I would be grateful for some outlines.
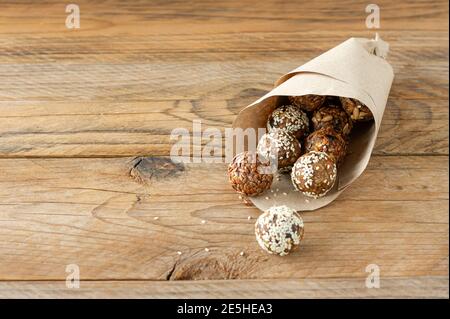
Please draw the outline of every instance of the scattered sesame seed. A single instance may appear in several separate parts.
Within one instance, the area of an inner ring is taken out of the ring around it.
[[[282,195],[287,196],[287,193],[285,192],[282,193],[284,194]]]
[[[180,255],[183,253],[181,251],[177,251],[177,254]]]
[[[265,199],[268,200],[269,200],[269,197],[266,196]]]
[[[209,252],[209,249],[207,248],[203,249],[207,252]]]
[[[205,224],[206,222],[206,220],[202,220],[201,223],[201,224]]]
[[[244,256],[244,251],[241,251],[240,254],[240,256]]]
[[[158,220],[160,218],[156,216],[155,218],[154,216],[154,220]]]
[[[248,216],[247,219],[250,220],[253,218],[250,216]]]

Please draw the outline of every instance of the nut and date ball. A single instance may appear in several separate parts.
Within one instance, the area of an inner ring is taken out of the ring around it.
[[[313,124],[314,130],[319,130],[323,128],[329,128],[333,129],[336,133],[340,134],[344,137],[347,138],[351,131],[353,125],[351,120],[347,114],[341,107],[332,105],[326,105],[328,106],[323,106],[314,113],[311,120]]]
[[[281,129],[293,135],[299,139],[308,133],[309,129],[309,120],[307,115],[303,111],[292,105],[285,105],[275,109],[269,117],[267,123],[267,128],[269,132],[275,129]]]
[[[339,97],[342,104],[343,108],[353,121],[368,121],[374,118],[371,112],[367,106],[355,99],[343,97]]]
[[[322,106],[325,101],[327,97],[326,96],[318,95],[305,95],[303,96],[291,96],[290,95],[289,100],[293,105],[298,107],[303,110],[308,112],[312,112],[316,110],[321,106]]]
[[[337,170],[335,160],[327,154],[323,152],[317,152],[313,151],[302,155],[293,166],[291,176],[292,182],[296,189],[302,192],[306,196],[316,198],[322,197],[332,189],[335,183],[337,175]]]
[[[246,196],[254,196],[259,194],[270,188],[273,180],[273,174],[270,174],[270,167],[259,160],[257,153],[245,151],[236,155],[228,167],[228,172],[229,180],[233,189],[237,192]]]
[[[339,134],[335,132],[332,128],[322,128],[310,134],[305,140],[305,151],[308,152],[314,151],[319,152],[324,152],[326,153],[335,159],[337,166],[341,165],[346,154],[347,148],[347,143],[345,139]]]
[[[271,254],[276,254],[281,256],[285,256],[299,246],[304,234],[304,224],[302,219],[296,212],[296,211],[286,206],[277,206],[269,209],[259,216],[255,224],[255,231],[256,239],[261,248]]]
[[[257,152],[260,158],[266,162],[270,160],[273,164],[277,160],[278,169],[286,169],[290,167],[294,164],[301,154],[301,144],[294,136],[281,129],[275,129],[270,132],[263,135],[258,143]]]

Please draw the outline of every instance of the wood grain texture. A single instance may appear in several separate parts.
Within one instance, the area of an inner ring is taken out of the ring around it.
[[[446,156],[423,157],[375,157],[362,177],[331,205],[318,211],[303,213],[306,227],[302,249],[286,258],[270,256],[260,250],[254,238],[253,226],[259,210],[242,205],[228,183],[224,164],[195,164],[175,165],[165,158],[147,158],[139,162],[125,158],[103,159],[0,159],[1,182],[0,240],[0,279],[7,280],[29,279],[50,280],[64,280],[66,264],[79,264],[82,279],[151,279],[155,280],[176,279],[245,279],[366,277],[365,267],[374,262],[381,267],[384,276],[444,276],[448,269],[448,160]]]
[[[176,127],[191,129],[193,120],[201,120],[204,128],[228,128],[241,108],[268,92],[278,77],[350,37],[372,37],[375,33],[364,26],[366,1],[209,1],[77,1],[81,11],[81,30],[65,29],[65,4],[58,0],[32,1],[0,1],[0,297],[128,297],[183,298],[276,297],[299,298],[324,297],[429,297],[448,298],[449,191],[448,186],[448,69],[448,1],[376,1],[382,10],[380,35],[392,45],[389,58],[396,75],[371,162],[364,174],[329,207],[303,214],[307,230],[301,250],[284,259],[262,253],[254,239],[253,224],[260,211],[242,204],[227,182],[224,164],[173,164],[167,157],[174,142],[169,136]],[[365,289],[366,265],[374,263],[381,267],[381,289]],[[81,290],[65,289],[67,264],[79,264],[82,283]]]
[[[231,1],[224,4],[208,1],[198,4],[139,2],[115,4],[112,0],[100,4],[80,3],[83,26],[80,30],[66,30],[63,22],[65,16],[59,3],[45,2],[39,5],[3,5],[0,15],[3,22],[0,28],[0,108],[0,157],[39,157],[169,155],[171,143],[169,133],[176,127],[191,128],[193,119],[201,119],[206,127],[222,128],[230,126],[238,111],[270,90],[278,77],[352,36],[371,37],[373,33],[364,29],[365,3],[324,1],[318,4],[299,2],[258,4],[255,12],[252,2]],[[389,59],[397,73],[374,154],[448,154],[448,30],[442,22],[448,9],[447,2],[395,4],[379,3],[383,13],[382,35],[392,46]],[[3,28],[22,16],[27,11],[27,24],[8,32]],[[315,27],[325,22],[334,30]],[[42,20],[42,11],[46,11],[46,21]]]
[[[80,289],[67,289],[65,283],[60,281],[14,282],[0,282],[0,298],[162,298],[166,299],[176,298],[180,299],[215,298],[272,298],[276,299],[287,298],[448,298],[449,291],[448,284],[448,277],[431,276],[427,277],[399,278],[383,278],[379,289],[369,289],[365,288],[363,279],[351,279],[345,278],[339,279],[267,280],[226,280],[182,281],[175,282],[149,281],[92,281],[80,282]]]

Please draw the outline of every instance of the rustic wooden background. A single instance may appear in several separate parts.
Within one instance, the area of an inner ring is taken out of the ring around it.
[[[65,1],[0,1],[0,297],[448,297],[449,190],[448,185],[448,69],[448,1],[376,1],[382,10],[380,35],[392,45],[390,57],[396,76],[373,156],[367,170],[341,197],[326,208],[303,214],[307,229],[301,251],[283,259],[262,253],[254,240],[253,224],[260,211],[242,205],[227,183],[224,164],[174,165],[167,156],[171,148],[170,131],[176,127],[191,128],[193,119],[201,119],[204,127],[229,128],[239,109],[263,95],[281,75],[352,36],[374,37],[374,31],[365,29],[365,1],[210,1],[76,1],[81,11],[81,28],[75,31],[65,28]],[[366,265],[376,263],[381,268],[381,289],[365,289]],[[66,289],[67,264],[78,264],[82,281],[80,289]]]

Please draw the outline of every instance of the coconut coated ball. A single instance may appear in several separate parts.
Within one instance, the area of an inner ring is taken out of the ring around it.
[[[306,196],[316,198],[322,197],[332,189],[335,183],[337,175],[337,167],[334,158],[324,152],[318,152],[312,151],[301,156],[294,165],[292,169],[291,176],[292,182],[296,189],[303,193]]]
[[[255,231],[256,239],[261,248],[271,254],[276,254],[282,256],[289,254],[292,251],[299,246],[304,234],[304,224],[302,219],[296,212],[296,211],[286,206],[277,206],[269,209],[259,216],[255,224]]]
[[[290,168],[296,161],[301,154],[301,144],[294,136],[281,129],[276,129],[263,135],[258,144],[257,152],[261,159],[265,161],[271,161],[273,164],[277,159],[278,169]]]

